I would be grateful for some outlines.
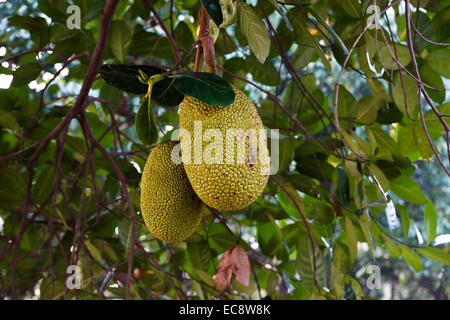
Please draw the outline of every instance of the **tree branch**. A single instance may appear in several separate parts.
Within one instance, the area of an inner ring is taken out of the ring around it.
[[[203,51],[204,61],[204,65],[206,72],[216,73],[215,52],[214,47],[214,43],[213,39],[209,36],[210,24],[210,18],[204,7],[202,6],[201,12],[199,33],[198,34],[198,39],[200,43],[197,49],[197,53],[194,67],[194,71],[196,72],[200,71],[200,57],[201,51]]]

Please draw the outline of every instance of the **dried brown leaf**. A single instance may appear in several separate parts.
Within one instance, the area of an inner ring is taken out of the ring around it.
[[[230,283],[233,271],[231,261],[231,253],[233,248],[228,248],[225,252],[220,261],[218,266],[217,271],[214,277],[214,284],[220,288],[225,289],[229,283]]]
[[[236,245],[233,249],[231,255],[231,263],[233,271],[236,277],[236,281],[248,287],[250,283],[250,276],[251,268],[247,253],[242,247]]]

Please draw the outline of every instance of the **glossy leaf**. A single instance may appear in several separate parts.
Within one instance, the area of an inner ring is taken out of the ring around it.
[[[211,19],[212,19],[217,26],[221,25],[223,21],[223,18],[222,9],[218,0],[201,0],[203,6],[206,10]]]
[[[189,242],[187,246],[187,250],[192,264],[194,268],[203,270],[207,272],[211,259],[211,255],[208,243],[206,241],[202,241],[197,243],[195,242]]]
[[[111,30],[109,40],[109,48],[120,63],[124,63],[125,60],[128,53],[129,47],[131,43],[132,33],[130,29],[126,23],[122,20],[114,20],[111,24]]]
[[[353,264],[353,262],[356,258],[357,254],[357,240],[354,227],[352,222],[350,218],[346,215],[344,218],[344,227],[346,232],[348,248],[349,248],[350,258],[350,260]]]
[[[144,65],[123,65],[119,64],[115,65],[107,64],[101,67],[99,72],[103,79],[110,85],[119,89],[120,90],[134,94],[143,94],[147,93],[148,87],[146,84],[141,83],[138,79],[139,74],[138,70],[142,70],[147,76],[150,76],[164,72],[163,68]],[[182,101],[183,95],[178,92],[173,85],[173,79],[168,78],[156,83],[153,87],[151,99],[160,104],[170,106],[176,106]]]
[[[432,89],[424,86],[425,89],[432,99],[438,103],[443,103],[445,99],[445,89],[443,81],[439,73],[435,71],[426,64],[424,64],[420,69],[420,74],[424,82],[429,85],[439,90]]]
[[[319,287],[325,284],[325,271],[323,263],[320,257],[319,248],[316,246],[313,247],[307,234],[303,233],[299,233],[297,248],[297,254],[296,263],[297,269],[301,279],[302,283],[309,288],[315,288],[317,283]]]
[[[399,245],[402,257],[403,257],[408,264],[412,266],[415,271],[418,272],[422,270],[423,268],[423,264],[421,260],[419,255],[415,252],[407,247],[403,245]]]
[[[191,96],[210,105],[221,106],[225,107],[233,103],[235,98],[235,94],[231,86],[222,78],[215,74],[204,72],[184,72],[176,75],[175,78],[174,85],[177,90],[184,95]]]
[[[288,15],[287,15],[290,21],[291,21],[294,28],[298,28],[305,35],[308,40],[308,41],[313,47],[316,51],[320,59],[328,71],[331,72],[331,66],[326,56],[325,55],[323,50],[316,39],[313,37],[305,26],[306,22],[306,20],[303,16],[299,15],[294,15],[293,16],[292,11],[289,11]]]
[[[427,236],[427,244],[429,244],[437,235],[436,228],[437,230],[437,216],[435,208],[432,202],[430,201],[429,200],[425,207],[424,218],[426,224]]]
[[[357,114],[356,121],[363,124],[369,124],[375,122],[377,117],[378,109],[379,109],[381,105],[381,101],[377,98],[373,97],[364,97],[358,101],[357,108]]]
[[[14,77],[12,83],[11,81],[11,86],[14,87],[19,87],[27,85],[30,82],[38,77],[42,70],[40,65],[36,62],[30,62],[20,66],[14,73]]]
[[[406,106],[408,113],[411,117],[416,118],[418,111],[417,107],[418,105],[418,90],[416,81],[403,73],[402,73],[400,77],[400,73],[396,73],[394,77],[393,94],[394,100],[396,105],[402,113],[407,114],[406,110]]]
[[[426,56],[425,60],[430,67],[436,72],[442,76],[446,78],[450,78],[450,52],[448,48],[444,49],[439,49],[432,52],[427,56]]]
[[[401,250],[394,241],[390,239],[387,235],[383,234],[382,233],[381,237],[385,246],[389,253],[393,258],[397,258],[400,257],[401,253]]]
[[[350,188],[348,175],[346,173],[343,168],[337,168],[337,186],[336,193],[338,197],[339,201],[341,205],[346,206],[348,205],[350,200],[350,196],[349,192]]]
[[[428,248],[418,248],[417,251],[422,255],[427,258],[438,262],[444,265],[449,266],[450,264],[450,255],[442,250],[435,248],[430,247]]]
[[[31,40],[34,42],[37,48],[43,48],[49,42],[50,38],[50,30],[45,19],[41,17],[36,17],[20,16],[16,15],[9,18],[8,20],[11,25],[17,28],[28,30],[30,33]]]
[[[18,124],[16,119],[13,114],[7,111],[0,109],[0,127],[6,128],[15,131],[19,130],[19,124]]]
[[[138,137],[143,143],[147,145],[151,145],[155,144],[158,140],[158,129],[154,112],[152,108],[150,102],[144,101],[141,105],[138,111],[136,116],[135,123],[136,132]]]
[[[264,63],[269,53],[270,49],[270,38],[264,23],[254,11],[252,7],[247,4],[242,0],[238,0],[238,15],[239,19],[240,29],[242,33],[246,38],[249,44],[251,50],[256,57],[260,63]]]
[[[417,182],[408,178],[404,176],[400,176],[391,182],[391,189],[394,193],[402,198],[407,201],[416,204],[425,204],[429,201],[423,194],[421,189]]]

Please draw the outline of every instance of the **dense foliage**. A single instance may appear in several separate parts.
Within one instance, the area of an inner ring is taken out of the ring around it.
[[[404,267],[403,260],[412,268],[402,281],[427,267],[425,285],[433,298],[446,298],[447,267],[450,263],[447,244],[438,233],[448,233],[448,190],[437,190],[448,183],[450,107],[446,93],[450,71],[450,0],[423,0],[381,1],[358,0],[258,1],[228,0],[219,1],[81,0],[0,1],[0,56],[0,188],[0,298],[84,299],[107,298],[153,299],[245,299],[357,299],[382,296],[367,286],[367,265],[378,265],[384,281]],[[227,105],[230,97],[213,92],[224,80],[242,89],[256,104],[266,129],[280,129],[279,171],[271,176],[263,195],[252,205],[238,212],[208,211],[196,233],[186,241],[169,244],[155,239],[144,225],[139,206],[141,172],[154,142],[167,140],[178,125],[177,106],[185,93]],[[202,2],[212,17],[209,34],[214,41],[217,78],[203,79],[193,75]],[[155,85],[149,110],[154,117],[138,130],[135,120],[147,87],[138,80],[138,68],[150,75],[169,72],[171,76]],[[81,289],[70,289],[66,285],[70,265],[77,265],[82,273]],[[80,29],[70,27],[68,21],[76,11],[66,10],[72,4],[81,9]],[[233,269],[232,283],[214,281],[214,275]],[[381,14],[378,28],[374,19],[377,7]],[[250,279],[246,286],[240,278],[249,273]],[[439,282],[435,288],[428,281]]]

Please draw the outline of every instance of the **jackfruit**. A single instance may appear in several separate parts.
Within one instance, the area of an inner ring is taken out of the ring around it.
[[[174,163],[171,156],[173,148],[177,145],[177,142],[169,141],[161,143],[153,148],[146,162],[142,176],[141,183],[141,188],[140,205],[145,224],[150,231],[156,238],[169,242],[183,241],[193,234],[199,225],[204,211],[206,208],[195,193],[187,177],[182,163],[178,164]]]
[[[234,211],[247,207],[259,197],[267,183],[270,166],[268,159],[267,141],[263,125],[255,106],[243,92],[234,86],[232,86],[235,93],[235,101],[231,106],[223,107],[210,105],[186,95],[179,107],[181,151],[184,167],[187,175],[195,192],[204,203],[211,207],[219,210]],[[245,147],[245,152],[238,151],[239,144],[241,148]]]

